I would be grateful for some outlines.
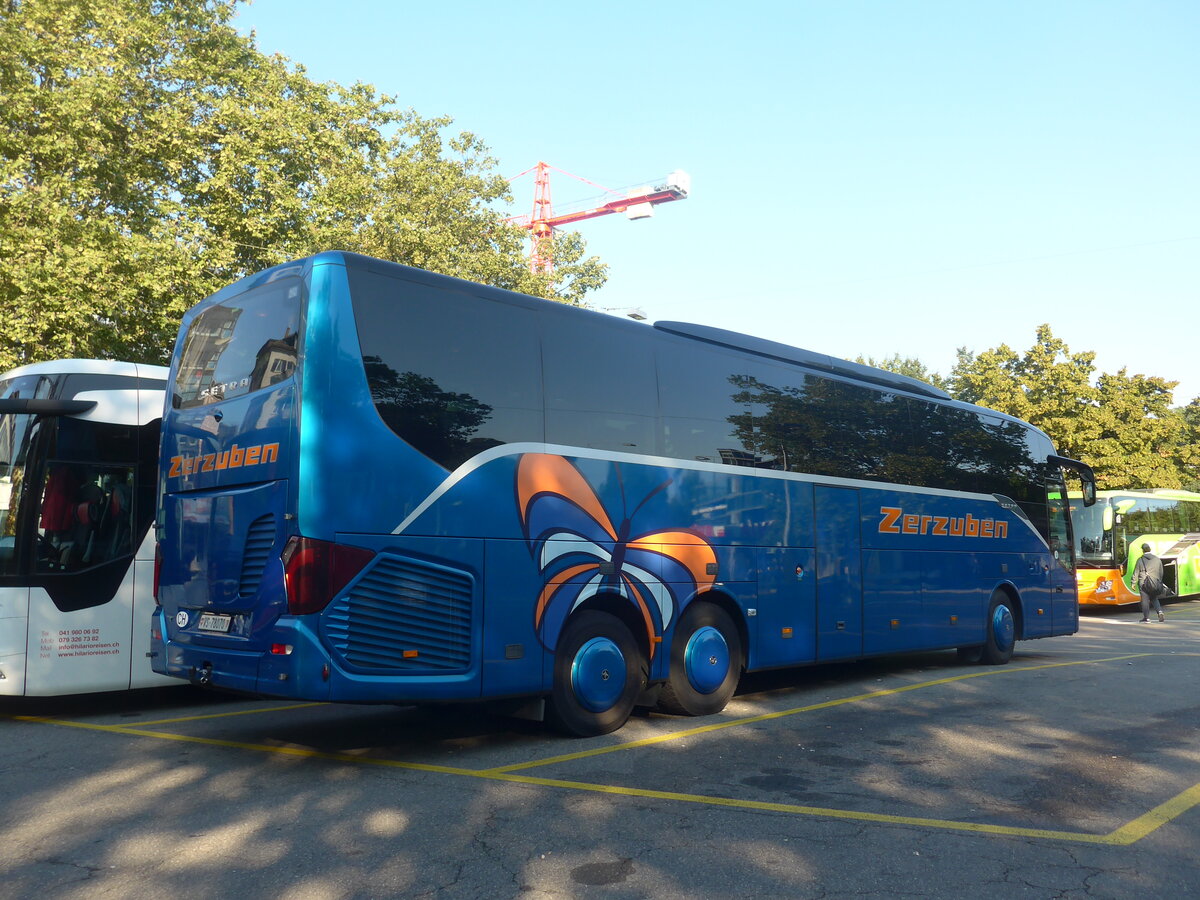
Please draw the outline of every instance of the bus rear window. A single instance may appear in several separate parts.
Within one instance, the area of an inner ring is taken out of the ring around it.
[[[284,278],[207,308],[193,319],[184,338],[172,399],[173,408],[191,408],[241,396],[281,382],[293,374],[298,363],[298,334],[304,282],[297,278]]]

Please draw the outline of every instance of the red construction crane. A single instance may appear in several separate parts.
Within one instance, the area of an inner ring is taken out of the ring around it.
[[[532,243],[530,268],[533,273],[550,273],[553,269],[553,237],[556,227],[613,213],[624,213],[631,221],[653,216],[652,207],[658,204],[687,198],[690,185],[690,177],[683,171],[672,172],[662,184],[641,186],[625,190],[623,194],[539,161],[535,166],[509,180],[513,181],[531,172],[536,172],[533,208],[531,215],[514,217],[509,220],[531,231]],[[550,169],[601,189],[608,196],[601,204],[557,215],[553,211],[551,198]]]

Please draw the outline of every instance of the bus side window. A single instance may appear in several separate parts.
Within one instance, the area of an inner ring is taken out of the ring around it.
[[[80,467],[72,464],[52,463],[47,481],[40,524],[42,537],[37,558],[39,571],[73,571],[101,564],[132,553],[132,499],[133,469],[126,466],[99,467],[79,476]]]
[[[135,464],[138,458],[137,431],[133,427],[68,418],[58,419],[44,469],[44,483],[34,486],[34,495],[41,500],[34,568],[39,573],[56,573],[86,570],[133,553]]]

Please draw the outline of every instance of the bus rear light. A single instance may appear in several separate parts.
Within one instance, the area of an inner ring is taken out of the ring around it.
[[[277,643],[273,643],[271,646],[271,654],[284,656],[289,655],[293,652],[293,646],[289,644]]]
[[[288,541],[281,555],[283,565],[289,612],[293,615],[303,615],[319,612],[368,564],[375,554],[369,549],[338,544],[294,535]]]

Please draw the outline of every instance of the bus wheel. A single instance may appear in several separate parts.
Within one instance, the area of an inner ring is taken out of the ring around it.
[[[737,687],[743,663],[743,652],[739,634],[730,616],[722,609],[712,604],[699,602],[685,608],[676,627],[672,641],[668,681],[663,686],[658,703],[661,709],[669,713],[698,716],[714,714],[724,709]]]
[[[1011,606],[1012,601],[1003,592],[995,592],[992,597],[987,618],[987,634],[982,656],[984,662],[990,665],[1001,665],[1007,663],[1013,656],[1016,633],[1016,623]]]
[[[957,658],[959,663],[965,665],[973,665],[978,664],[982,661],[984,649],[982,646],[972,646],[970,647],[961,647],[957,648]]]
[[[551,723],[566,733],[583,737],[605,734],[620,728],[627,720],[642,689],[644,680],[641,654],[629,629],[615,616],[600,611],[584,610],[570,619],[560,635],[554,661],[554,675],[549,711]]]

